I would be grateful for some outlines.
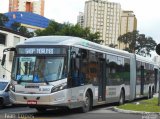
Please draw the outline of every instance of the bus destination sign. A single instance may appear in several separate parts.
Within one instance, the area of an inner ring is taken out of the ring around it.
[[[65,48],[18,48],[18,53],[21,54],[65,54],[66,52]]]
[[[26,48],[25,50],[25,54],[55,54],[52,52],[54,52],[53,48]]]

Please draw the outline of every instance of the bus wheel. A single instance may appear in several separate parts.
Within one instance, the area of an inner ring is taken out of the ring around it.
[[[121,90],[119,101],[119,105],[120,105],[124,104],[125,100],[125,95],[123,90]]]
[[[89,92],[87,91],[85,95],[85,98],[83,106],[81,108],[81,112],[86,113],[84,112],[88,112],[91,108],[91,96]]]
[[[35,109],[39,112],[45,112],[46,110],[47,109],[42,107],[38,107]]]
[[[3,107],[4,106],[3,102],[4,102],[3,98],[0,98],[0,107]]]

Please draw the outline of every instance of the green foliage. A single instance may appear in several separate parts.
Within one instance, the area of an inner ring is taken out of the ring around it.
[[[36,30],[35,32],[36,36],[41,36],[54,35],[58,35],[71,36],[80,37],[93,42],[100,43],[102,42],[102,40],[98,40],[99,38],[100,37],[98,32],[95,33],[91,33],[89,28],[84,28],[86,29],[81,28],[78,24],[74,25],[73,25],[69,23],[60,24],[52,20],[47,28],[43,30]]]
[[[0,26],[4,26],[6,22],[10,21],[9,20],[8,17],[1,13],[0,14]]]
[[[11,24],[11,29],[15,31],[18,31],[21,25],[20,23],[16,22],[15,22]]]
[[[160,45],[159,43],[156,47],[156,52],[159,56],[160,54]]]
[[[18,30],[18,32],[22,34],[27,37],[33,37],[34,35],[34,33],[33,32],[29,32],[26,27],[22,26],[20,26]]]
[[[114,48],[118,46],[119,45],[115,44],[111,43],[110,45],[109,43],[109,47],[110,47]]]
[[[128,103],[124,105],[118,106],[118,108],[126,110],[140,111],[149,112],[160,112],[160,108],[157,103],[158,102],[158,98],[153,98],[149,100],[143,100],[136,103],[135,102],[133,103]]]
[[[27,37],[29,37],[29,38],[34,36],[34,33],[33,32],[29,32],[27,28],[24,26],[20,26],[22,25],[18,22],[14,22],[11,26],[11,29],[22,34],[23,35]]]
[[[24,35],[27,37],[33,37],[34,35],[34,33],[33,32],[29,32],[26,27],[22,26],[21,25],[20,23],[16,22],[15,22],[11,25],[11,29]],[[4,27],[6,22],[10,21],[9,20],[8,17],[1,13],[0,14],[0,26],[3,26]]]
[[[46,29],[42,30],[36,30],[35,32],[36,36],[42,36],[55,35],[60,35],[60,32],[59,32],[62,26],[62,25],[52,20],[49,24],[49,25]]]
[[[134,32],[129,32],[125,34],[118,37],[118,41],[121,42],[125,43],[123,44],[128,44],[128,48],[127,46],[124,50],[128,51],[129,52],[138,54],[142,56],[151,56],[150,52],[152,51],[150,50],[155,50],[155,46],[158,44],[151,38],[153,37],[147,37],[143,34],[139,34],[139,32],[137,31],[132,31]]]

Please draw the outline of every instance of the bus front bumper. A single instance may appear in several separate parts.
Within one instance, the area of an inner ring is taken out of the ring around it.
[[[70,109],[70,98],[67,94],[67,90],[61,90],[63,91],[54,92],[56,93],[46,94],[28,94],[16,93],[12,91],[10,91],[9,96],[10,94],[10,99],[11,103],[15,104],[16,105],[23,105],[36,107],[37,106],[52,106],[59,107],[60,106],[65,107],[69,107]]]

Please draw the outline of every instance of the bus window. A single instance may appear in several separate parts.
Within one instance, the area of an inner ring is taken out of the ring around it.
[[[97,77],[98,73],[97,75],[98,69],[98,65],[97,61],[96,52],[92,51],[90,51],[89,54],[89,67],[88,65],[89,69],[89,79],[88,83],[92,83],[94,85],[98,85],[98,81]]]
[[[125,79],[124,74],[125,76],[124,71],[124,58],[114,55],[107,55],[107,60],[106,58],[107,62],[107,71],[106,69],[108,76],[107,85],[118,85],[124,83]]]
[[[87,50],[77,48],[73,48],[75,49],[72,49],[71,58],[71,76],[72,84],[70,85],[75,86],[79,86],[84,85],[84,84],[86,80],[86,76],[88,72],[87,71]]]

